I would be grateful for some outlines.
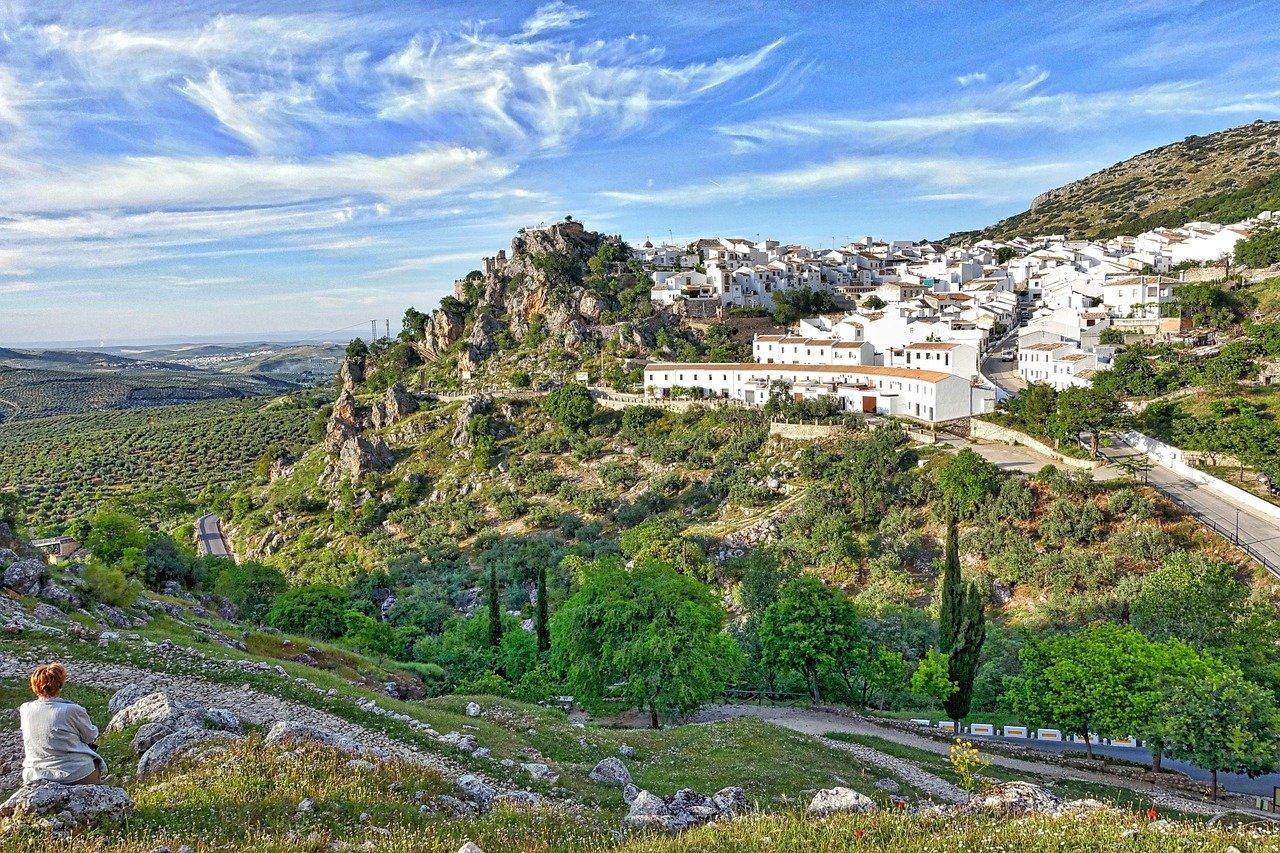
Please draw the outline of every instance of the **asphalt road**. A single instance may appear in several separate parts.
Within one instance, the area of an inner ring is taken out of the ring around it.
[[[1249,546],[1271,562],[1272,566],[1280,566],[1280,524],[1273,520],[1256,514],[1246,506],[1234,503],[1224,496],[1192,481],[1159,464],[1154,464],[1146,473],[1146,482],[1177,502],[1214,521],[1231,541],[1238,535],[1238,542]],[[1132,447],[1116,442],[1117,446],[1100,449],[1103,455],[1112,460],[1143,454]]]
[[[1001,354],[1006,351],[1017,351],[1017,334],[1010,334],[988,353],[980,365],[981,374],[998,386],[1005,394],[1012,396],[1025,387],[1026,383],[1019,374],[1016,360],[1008,362],[1002,361]]]
[[[221,531],[220,522],[217,516],[212,514],[208,514],[199,518],[196,523],[196,538],[199,551],[203,555],[227,557],[231,556],[227,543]]]

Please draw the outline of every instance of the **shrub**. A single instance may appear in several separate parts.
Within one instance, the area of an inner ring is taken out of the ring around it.
[[[137,600],[142,586],[135,580],[131,580],[120,570],[92,559],[85,568],[83,579],[90,595],[95,601],[115,607],[126,607],[131,605]]]
[[[346,629],[345,616],[351,605],[350,599],[343,590],[325,584],[315,584],[293,588],[283,593],[274,601],[266,615],[266,622],[273,627],[285,632],[326,639],[334,639],[342,635]]]

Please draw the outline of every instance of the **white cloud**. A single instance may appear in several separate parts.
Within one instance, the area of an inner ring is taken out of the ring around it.
[[[561,0],[553,0],[537,8],[533,14],[525,21],[520,36],[527,38],[549,31],[564,29],[587,17],[586,12]]]
[[[24,123],[18,108],[21,98],[20,88],[17,80],[9,69],[0,66],[0,125],[20,126]]]
[[[758,68],[782,42],[772,42],[751,53],[678,66],[664,62],[664,53],[639,37],[579,44],[523,38],[513,39],[481,32],[454,41],[416,39],[377,66],[385,85],[378,101],[381,118],[436,124],[446,122],[472,133],[480,131],[488,141],[525,148],[548,149],[565,145],[589,127],[613,137],[642,125],[657,110],[685,104]]]
[[[273,137],[263,126],[260,116],[256,116],[230,92],[218,71],[214,68],[202,82],[188,78],[179,90],[193,102],[211,114],[231,133],[259,152],[273,148]]]
[[[0,249],[0,275],[24,275],[32,271],[24,254],[14,249]]]
[[[413,272],[453,264],[471,262],[478,262],[483,253],[481,250],[437,254],[406,258],[393,265],[364,273],[361,277],[366,279],[379,278],[409,272]]]
[[[482,151],[465,148],[437,146],[407,154],[379,157],[361,154],[346,154],[304,162],[262,157],[130,157],[73,164],[46,164],[0,174],[0,209],[19,213],[214,207],[287,204],[325,198],[370,197],[389,202],[431,198],[473,183],[503,179],[513,168]]]
[[[33,292],[37,290],[37,285],[31,282],[23,281],[7,282],[0,283],[0,294],[15,294]]]
[[[897,182],[947,190],[969,189],[987,194],[1006,194],[1016,197],[1026,193],[1027,189],[1075,173],[1076,166],[1065,163],[1008,163],[974,158],[904,157],[848,157],[782,171],[741,173],[705,182],[670,188],[635,192],[612,191],[601,194],[615,202],[688,206],[695,206],[715,202],[788,195],[817,190],[828,191],[848,186],[881,182]]]
[[[974,84],[986,82],[988,75],[984,72],[975,72],[962,75],[956,77],[956,81],[961,87],[969,86]]]

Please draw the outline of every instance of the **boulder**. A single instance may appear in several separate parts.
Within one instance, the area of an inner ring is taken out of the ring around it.
[[[71,610],[79,609],[83,604],[81,597],[66,587],[51,580],[47,580],[41,587],[38,594],[40,598],[47,600],[60,607]]]
[[[348,390],[344,390],[336,400],[326,427],[324,446],[327,451],[336,454],[349,439],[358,436],[363,421],[356,398]]]
[[[173,727],[168,722],[151,722],[143,725],[138,729],[131,742],[131,746],[137,756],[143,756],[155,743],[174,733]]]
[[[468,702],[465,709],[465,713],[469,717],[475,718],[481,716],[481,709],[477,702]]]
[[[624,757],[633,757],[638,753],[635,747],[623,743],[619,745],[617,752]]]
[[[108,702],[108,711],[113,715],[151,693],[149,689],[136,683],[125,686],[115,693]]]
[[[193,703],[179,701],[166,692],[157,692],[145,696],[122,708],[113,715],[106,728],[106,732],[117,732],[140,722],[155,722],[166,723],[175,731],[187,728],[198,728],[202,725],[203,709]]]
[[[524,763],[520,766],[537,781],[547,781],[553,784],[559,779],[559,776],[553,772],[549,766],[543,763],[531,762],[533,763]]]
[[[200,729],[182,729],[164,737],[153,744],[139,760],[137,772],[140,777],[163,769],[197,745],[217,740],[225,741],[238,740],[239,736],[229,732]]]
[[[459,849],[456,853],[484,853],[483,849],[474,843],[468,840]]]
[[[712,796],[713,803],[720,813],[727,816],[737,816],[750,810],[750,804],[742,788],[735,786],[731,786],[722,789]]]
[[[623,822],[624,826],[635,828],[657,827],[668,828],[670,813],[664,800],[660,797],[645,790],[640,790],[630,805],[629,811]]]
[[[496,795],[494,788],[482,779],[474,774],[466,774],[458,779],[455,784],[465,797],[484,810],[488,809],[492,804]]]
[[[244,730],[240,719],[230,711],[220,708],[210,708],[205,711],[204,718],[204,725],[211,729],[226,731],[239,734]]]
[[[632,782],[632,778],[626,766],[617,758],[611,757],[602,760],[590,771],[589,778],[598,783],[613,786],[624,787]]]
[[[807,811],[811,816],[823,816],[840,812],[867,812],[876,810],[876,804],[869,798],[847,787],[836,787],[818,791],[810,802]]]
[[[0,817],[9,818],[20,823],[38,823],[60,833],[103,819],[117,819],[131,812],[135,806],[126,791],[118,787],[103,785],[78,785],[70,786],[52,782],[37,782],[20,788],[0,806]]]
[[[350,755],[362,755],[370,752],[350,738],[313,726],[295,721],[282,720],[275,722],[264,738],[263,745],[290,747],[305,744],[313,744],[332,748]]]
[[[45,572],[45,564],[37,559],[22,559],[11,563],[4,571],[3,580],[4,586],[20,595],[34,595],[39,591]]]
[[[454,447],[463,448],[471,445],[471,437],[468,427],[471,419],[477,415],[486,414],[492,411],[494,401],[492,397],[486,394],[477,394],[464,400],[455,416],[454,424],[455,428],[451,440]]]
[[[369,439],[359,436],[354,436],[345,440],[341,446],[338,459],[339,471],[345,470],[352,482],[359,482],[367,473],[390,470],[394,465],[395,460],[391,449],[382,438],[376,437]]]
[[[1013,781],[996,785],[970,799],[967,808],[997,811],[1011,814],[1056,813],[1061,809],[1062,801],[1055,795],[1040,786],[1024,781]]]
[[[18,553],[6,547],[0,547],[0,569],[4,569],[19,559]]]

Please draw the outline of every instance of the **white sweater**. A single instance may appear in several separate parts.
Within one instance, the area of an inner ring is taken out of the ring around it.
[[[25,751],[23,770],[23,784],[29,784],[36,781],[77,782],[99,769],[106,774],[106,764],[90,745],[96,742],[99,732],[83,707],[62,698],[38,698],[19,707]]]

